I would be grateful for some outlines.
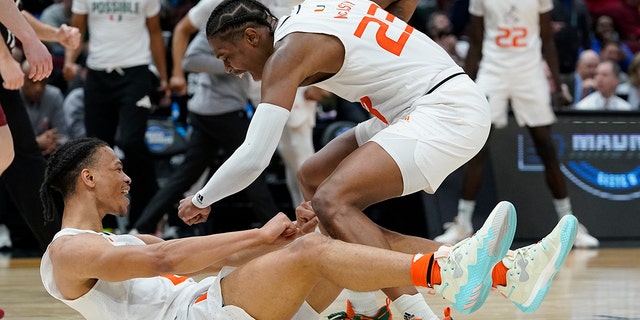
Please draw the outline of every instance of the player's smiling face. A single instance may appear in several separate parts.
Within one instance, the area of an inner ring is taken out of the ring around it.
[[[120,216],[125,216],[127,212],[127,208],[129,204],[128,194],[130,189],[131,180],[129,176],[124,173],[123,168],[123,164],[114,151],[109,147],[102,147],[98,152],[98,156],[96,165],[90,169],[92,173],[91,179],[95,182],[95,192],[100,195],[96,197],[102,200],[100,204],[106,212]]]

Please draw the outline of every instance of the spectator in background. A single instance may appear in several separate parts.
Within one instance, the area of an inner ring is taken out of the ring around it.
[[[66,95],[63,102],[63,110],[67,131],[66,133],[69,139],[74,139],[84,137],[86,137],[84,94],[84,84],[87,73],[87,68],[83,65],[79,65],[78,73],[74,79],[70,84],[69,91]]]
[[[640,52],[635,54],[635,55],[628,69],[627,73],[628,77],[627,82],[621,84],[617,87],[616,91],[616,95],[623,97],[627,100],[634,110],[640,109]]]
[[[47,78],[40,81],[34,81],[25,76],[24,84],[20,91],[21,96],[29,117],[33,131],[36,136],[36,140],[40,149],[45,157],[50,154],[61,144],[66,140],[66,124],[64,119],[63,106],[64,97],[60,89],[47,83]],[[22,69],[25,74],[29,74],[30,66],[27,60],[22,63]]]
[[[158,189],[154,166],[150,165],[153,160],[144,140],[153,96],[159,92],[167,97],[171,94],[168,90],[164,40],[163,40],[159,14],[161,7],[160,0],[141,0],[133,7],[122,6],[108,7],[102,6],[104,2],[93,0],[74,0],[72,7],[72,24],[80,30],[82,34],[89,33],[89,47],[86,61],[87,73],[84,87],[85,125],[87,136],[96,137],[106,141],[113,146],[117,144],[124,154],[124,166],[132,175],[130,226],[137,220],[145,206]],[[75,78],[80,69],[77,60],[81,48],[66,51],[63,71],[66,81]],[[155,76],[149,69],[152,61],[158,71],[160,82],[159,88],[153,86]],[[117,221],[113,220],[105,222],[108,227],[115,228]]]
[[[84,122],[84,87],[80,87],[72,90],[65,96],[63,103],[63,110],[67,132],[67,136],[71,139],[81,138],[86,136],[86,130]]]
[[[465,41],[459,41],[457,37],[452,32],[452,25],[447,15],[441,11],[436,11],[429,15],[426,27],[426,34],[445,50],[454,61],[460,66],[464,67],[464,61],[468,48],[468,43]]]
[[[633,108],[627,101],[615,95],[616,89],[620,81],[619,80],[620,69],[618,65],[612,61],[608,60],[604,60],[598,64],[595,77],[596,83],[596,91],[587,96],[575,105],[575,110],[592,110],[615,111],[622,111],[637,110],[637,108]]]
[[[40,16],[40,21],[46,24],[54,27],[58,27],[63,24],[69,25],[71,23],[72,13],[71,9],[72,5],[72,0],[60,0],[52,4],[45,8]]]
[[[560,74],[573,74],[576,66],[576,62],[580,48],[584,50],[591,48],[591,27],[590,14],[584,0],[553,0],[554,7],[551,13],[552,26],[554,34],[554,39],[558,54],[559,70]]]
[[[594,31],[591,40],[591,49],[592,49],[602,56],[602,51],[607,43],[612,41],[618,43],[621,51],[622,49],[624,58],[620,63],[621,68],[625,69],[630,62],[630,60],[633,54],[630,48],[625,44],[620,42],[620,36],[614,25],[614,21],[609,15],[602,15],[597,18],[594,27]]]
[[[611,40],[604,43],[600,53],[601,60],[608,60],[612,61],[618,65],[620,70],[619,78],[621,83],[627,82],[627,76],[625,71],[628,65],[631,61],[632,55],[628,55],[622,49],[620,41]]]
[[[581,100],[595,90],[595,72],[600,59],[599,55],[594,51],[589,49],[581,52],[576,63],[575,70],[571,75],[561,75],[562,83],[567,86],[568,91],[572,94],[573,105],[574,104]]]
[[[630,48],[632,53],[640,50],[640,0],[609,0],[605,1],[587,0],[587,4],[592,15],[593,16],[598,16],[605,15],[611,17],[616,24],[620,32],[620,36],[619,40],[623,42],[626,46]]]

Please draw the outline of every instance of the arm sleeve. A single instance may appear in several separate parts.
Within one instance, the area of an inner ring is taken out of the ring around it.
[[[285,108],[266,103],[260,103],[250,123],[245,140],[229,158],[214,174],[204,187],[192,197],[192,203],[199,208],[204,208],[221,199],[244,189],[258,177],[268,165],[277,147],[290,112]]]

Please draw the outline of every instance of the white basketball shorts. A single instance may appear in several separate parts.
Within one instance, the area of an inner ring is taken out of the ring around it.
[[[422,190],[428,193],[434,193],[446,177],[477,154],[487,140],[490,128],[490,115],[487,101],[483,94],[468,76],[460,75],[448,80],[430,94],[424,95],[407,108],[407,112],[387,126],[375,118],[361,123],[356,127],[356,138],[360,146],[370,140],[381,146],[394,160],[398,165],[402,174],[404,186],[403,195],[409,194]]]
[[[481,90],[485,93],[490,105],[492,122],[496,128],[502,128],[506,126],[508,122],[508,101],[511,100],[511,107],[517,122],[519,126],[537,127],[549,125],[557,121],[551,105],[550,92],[549,84],[544,73],[544,69],[542,67],[534,69],[527,72],[521,72],[507,75],[479,70],[476,81]]]

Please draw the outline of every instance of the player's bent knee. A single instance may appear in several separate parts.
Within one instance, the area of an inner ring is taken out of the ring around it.
[[[300,254],[307,255],[316,256],[316,250],[320,249],[332,241],[329,237],[316,232],[312,232],[301,237],[291,244],[288,249]]]

